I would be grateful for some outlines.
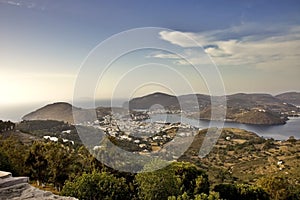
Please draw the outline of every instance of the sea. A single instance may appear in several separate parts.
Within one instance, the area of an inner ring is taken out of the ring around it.
[[[47,105],[55,103],[56,102],[35,102],[37,103],[17,104],[0,105],[0,120],[5,120],[5,121],[9,120],[13,122],[17,122],[21,121],[23,116],[34,111]],[[71,101],[66,101],[66,103],[69,103],[77,107],[84,108],[94,108],[99,106],[110,107],[112,106],[121,107],[125,101],[124,99],[118,99],[113,101],[107,100],[103,100],[89,101],[91,100],[73,102]]]
[[[180,122],[193,126],[200,129],[203,129],[211,127],[237,128],[246,130],[252,132],[256,133],[256,134],[265,138],[272,138],[276,140],[287,140],[290,136],[294,136],[296,139],[300,139],[300,117],[294,117],[289,119],[286,124],[282,125],[259,125],[243,124],[232,122],[219,122],[213,121],[213,122],[206,120],[197,120],[178,115],[179,114],[156,114],[154,115],[150,115],[148,122],[155,121],[161,121],[173,123]]]

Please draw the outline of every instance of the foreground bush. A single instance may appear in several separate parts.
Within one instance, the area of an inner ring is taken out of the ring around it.
[[[128,187],[124,178],[117,178],[111,174],[104,172],[98,173],[100,172],[94,172],[90,174],[83,173],[83,175],[78,177],[73,181],[67,181],[60,195],[71,196],[76,197],[80,199],[91,200],[95,200],[99,199],[104,200],[120,199],[124,200],[130,198]]]
[[[239,199],[248,200],[269,200],[269,195],[260,187],[250,185],[242,184],[220,184],[215,186],[214,191],[218,192],[219,194],[221,199],[230,200],[241,200]]]
[[[275,175],[276,176],[266,176],[262,178],[257,181],[257,185],[261,187],[270,195],[271,199],[278,200],[296,200],[300,199],[300,187],[299,182],[288,178],[284,176],[280,175],[279,176]]]
[[[163,200],[167,199],[172,196],[176,197],[184,194],[188,196],[193,196],[197,194],[205,193],[209,193],[209,188],[208,177],[203,171],[199,169],[194,165],[190,163],[180,162],[175,162],[161,169],[154,171],[149,171],[152,167],[156,169],[158,165],[164,166],[163,161],[155,160],[153,162],[145,166],[144,170],[149,172],[140,173],[136,175],[135,180],[137,184],[138,190],[138,195],[140,199],[151,200]]]

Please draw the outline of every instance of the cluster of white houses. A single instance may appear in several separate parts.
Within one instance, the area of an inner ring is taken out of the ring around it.
[[[135,120],[135,117],[128,115],[115,114],[113,115],[107,115],[101,118],[101,120],[97,120],[93,123],[88,123],[92,126],[100,129],[106,133],[106,135],[114,137],[118,140],[130,142],[134,145],[138,145],[144,152],[151,151],[155,151],[160,150],[163,145],[175,137],[188,137],[192,136],[199,130],[187,124],[177,123],[168,123],[160,121],[151,122],[147,122],[144,120]]]
[[[49,140],[54,142],[58,142],[59,138],[58,138],[54,136],[44,136],[42,137],[46,140]],[[73,144],[74,146],[74,141],[62,138],[62,140],[64,143],[69,142]]]

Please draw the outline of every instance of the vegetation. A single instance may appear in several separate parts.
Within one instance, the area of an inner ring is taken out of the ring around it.
[[[4,121],[0,120],[0,133],[7,131],[14,130],[15,126],[15,124],[13,122],[9,121]]]
[[[68,123],[62,121],[48,120],[35,120],[33,121],[22,121],[21,123],[17,124],[16,129],[20,130],[21,132],[28,133],[30,134],[38,137],[49,136],[67,139],[76,143],[74,144],[81,144],[81,142],[80,138],[77,133],[75,126],[71,125]]]
[[[125,200],[127,199],[131,199],[129,193],[129,189],[124,178],[117,178],[113,175],[109,173],[105,172],[98,172],[94,171],[90,174],[83,173],[83,175],[76,177],[74,181],[67,181],[61,193],[62,195],[79,197],[77,198],[82,199],[87,199],[94,200],[101,199],[106,200],[121,199]]]
[[[220,197],[220,198],[224,199],[233,200],[237,200],[241,199],[248,200],[256,200],[258,199],[263,200],[267,200],[269,199],[269,195],[261,188],[256,186],[243,184],[220,184],[215,186],[214,191],[219,193]]]
[[[201,159],[197,156],[199,143],[201,144],[203,137],[202,132],[197,135],[191,146],[181,158],[179,162],[166,163],[156,158],[150,162],[142,169],[142,173],[135,174],[116,171],[105,166],[92,156],[86,148],[80,144],[64,143],[58,134],[59,141],[55,142],[41,138],[45,132],[59,133],[70,128],[67,124],[48,121],[40,125],[23,121],[23,131],[26,124],[29,133],[28,138],[34,136],[33,140],[28,139],[24,140],[25,134],[19,138],[19,131],[0,134],[0,169],[12,172],[15,175],[29,176],[32,183],[42,186],[50,187],[61,195],[73,196],[82,199],[128,199],[141,200],[145,199],[194,200],[241,199],[251,200],[258,199],[300,199],[299,174],[299,141],[294,138],[281,142],[273,140],[260,138],[251,133],[240,130],[230,129],[224,130],[218,142],[210,154],[206,157]],[[56,125],[57,129],[47,129],[48,123]],[[139,161],[131,161],[136,164],[139,168]],[[40,130],[38,135],[36,130]]]
[[[12,167],[7,156],[4,152],[0,152],[0,169],[4,171],[8,171],[12,169]]]
[[[294,199],[300,199],[300,192],[299,187],[296,186],[296,183],[291,180],[288,179],[284,176],[268,176],[260,179],[257,183],[260,186],[269,194],[270,198],[275,200]]]
[[[24,167],[25,159],[25,155],[27,155],[29,148],[30,147],[25,147],[23,143],[17,138],[12,136],[7,138],[5,138],[2,136],[0,136],[0,153],[1,161],[0,166],[5,166],[5,169],[10,168],[9,170],[16,175],[21,175],[28,174],[26,169]]]
[[[167,199],[169,195],[170,196],[175,195],[177,196],[180,192],[180,185],[179,181],[175,175],[175,171],[174,168],[168,166],[168,167],[163,168],[156,171],[150,171],[160,166],[164,166],[164,162],[157,160],[155,160],[149,164],[145,166],[144,170],[149,172],[140,173],[135,176],[135,180],[138,186],[138,195],[140,199],[150,200],[153,199]]]
[[[60,144],[62,143],[46,142],[34,142],[30,148],[28,153],[25,159],[25,165],[29,171],[32,178],[36,180],[40,181],[44,183],[51,183],[60,190],[67,179],[75,173],[77,168],[75,164],[76,164],[76,158],[75,151],[67,146]]]

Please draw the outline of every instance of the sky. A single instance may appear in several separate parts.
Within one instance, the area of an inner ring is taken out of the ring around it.
[[[0,0],[0,90],[2,94],[0,100],[0,108],[9,105],[18,105],[26,103],[44,102],[71,101],[76,96],[79,100],[122,98],[129,98],[159,91],[177,95],[191,93],[219,94],[218,92],[229,94],[241,92],[248,93],[266,93],[277,94],[289,91],[300,91],[300,1],[242,1],[204,1],[189,0],[185,1],[171,0],[158,1],[134,0],[129,1],[39,0]]]

